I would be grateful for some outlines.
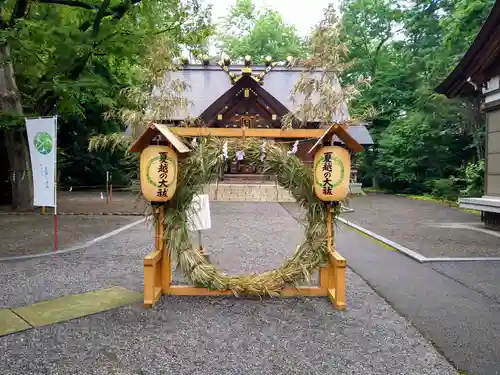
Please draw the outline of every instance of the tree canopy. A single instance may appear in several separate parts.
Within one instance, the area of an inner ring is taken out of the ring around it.
[[[236,0],[236,4],[228,9],[228,14],[220,20],[216,37],[216,43],[221,52],[229,55],[232,59],[242,61],[246,55],[250,55],[255,63],[263,63],[266,56],[270,56],[276,61],[283,61],[289,56],[298,57],[304,55],[304,40],[299,35],[294,25],[287,25],[280,13],[273,9],[269,8],[258,10],[252,0]]]
[[[22,128],[24,116],[44,116],[58,114],[59,120],[60,144],[63,158],[81,161],[79,171],[75,163],[64,164],[74,171],[66,173],[62,167],[63,178],[87,174],[100,174],[106,163],[104,159],[86,153],[88,137],[93,134],[124,129],[124,123],[119,119],[106,119],[104,114],[128,109],[135,110],[143,104],[127,92],[145,89],[150,91],[153,79],[172,66],[173,58],[181,53],[182,47],[194,50],[204,45],[213,28],[210,17],[210,8],[203,7],[195,0],[122,0],[85,1],[59,0],[8,0],[0,3],[0,55],[2,62],[0,73],[0,93],[5,99],[0,108],[0,121],[11,170],[16,174],[24,174],[30,169],[26,143]],[[30,205],[29,189],[29,184],[20,185],[21,179],[13,176],[13,201],[15,206]],[[85,183],[91,183],[96,178],[90,177]]]
[[[428,193],[455,198],[462,189],[467,194],[480,194],[484,152],[484,120],[479,97],[450,101],[432,90],[447,76],[471,44],[493,5],[494,0],[421,0],[399,1],[377,0],[344,0],[336,16],[332,6],[326,10],[325,19],[311,36],[300,36],[294,25],[287,24],[280,13],[271,8],[258,9],[252,0],[235,0],[228,13],[214,24],[211,18],[211,9],[196,0],[5,0],[0,2],[0,155],[8,158],[9,164],[0,177],[12,180],[13,204],[17,209],[31,204],[29,179],[19,178],[31,170],[23,125],[25,116],[44,116],[57,114],[59,119],[59,167],[63,184],[84,185],[99,184],[106,169],[113,171],[118,179],[127,180],[119,156],[87,152],[88,138],[97,134],[122,132],[125,128],[182,104],[182,82],[163,85],[166,72],[175,68],[174,60],[188,50],[195,58],[215,47],[237,63],[249,54],[255,63],[262,63],[269,54],[275,61],[284,61],[289,55],[299,58],[309,66],[329,66],[347,89],[350,115],[357,118],[366,114],[368,108],[375,108],[367,119],[375,144],[356,160],[364,184],[401,192]],[[150,95],[154,87],[164,87],[159,99]],[[333,108],[324,108],[324,115],[329,116]],[[308,82],[298,83],[304,90]],[[334,95],[327,90],[325,96]]]
[[[377,109],[377,115],[370,120],[370,130],[376,144],[358,160],[364,182],[398,191],[418,193],[427,192],[454,198],[467,183],[466,166],[470,163],[480,163],[484,156],[484,120],[480,110],[480,98],[449,100],[432,91],[443,80],[467,50],[489,13],[494,1],[423,0],[406,2],[392,2],[385,0],[344,0],[342,7],[342,21],[345,41],[348,46],[353,64],[343,77],[347,81],[358,76],[368,77],[369,83],[360,89],[360,96],[350,103],[351,113],[357,113],[370,104]]]

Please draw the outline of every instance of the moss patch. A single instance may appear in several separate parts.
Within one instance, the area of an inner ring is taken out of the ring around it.
[[[9,309],[0,309],[0,336],[1,336],[21,331],[28,329],[32,327],[21,318]]]
[[[111,288],[63,297],[57,299],[45,301],[31,305],[13,309],[13,311],[33,326],[37,327],[61,322],[108,310],[138,301],[142,298],[142,294],[119,287],[113,287]]]

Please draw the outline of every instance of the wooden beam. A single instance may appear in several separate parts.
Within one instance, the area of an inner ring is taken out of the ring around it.
[[[333,306],[336,310],[345,310],[346,308],[346,304],[345,300],[343,301],[341,301],[337,300],[336,296],[338,293],[336,289],[328,289],[327,294],[328,292],[328,297]]]
[[[162,255],[161,251],[152,251],[154,252],[150,252],[144,259],[144,265],[154,265],[160,261],[162,256]]]
[[[295,138],[299,139],[312,138],[320,138],[324,133],[324,129],[270,129],[248,128],[244,130],[241,128],[205,128],[170,127],[170,130],[177,135],[185,137],[199,137],[203,136],[226,137],[236,137],[238,138],[243,137],[243,131],[246,138],[247,137],[276,138]]]
[[[193,285],[172,285],[163,293],[166,294],[180,296],[214,296],[233,295],[232,290],[225,290],[221,291],[215,290],[210,290],[205,288],[197,287]],[[305,296],[314,297],[328,296],[328,289],[315,286],[306,286],[304,287],[294,288],[288,287],[281,291],[280,296],[285,297]]]
[[[160,298],[162,294],[162,289],[158,287],[154,287],[152,294],[153,293],[151,298],[144,298],[144,302],[143,303],[146,308],[152,308]]]
[[[282,298],[283,297],[290,297],[303,296],[316,297],[327,296],[327,289],[325,288],[314,286],[310,286],[312,287],[286,288],[280,293]]]
[[[346,259],[339,253],[335,250],[334,250],[329,253],[329,255],[330,261],[334,262],[337,266],[346,266]]]

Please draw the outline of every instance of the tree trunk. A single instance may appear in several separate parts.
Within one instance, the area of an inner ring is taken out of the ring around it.
[[[16,210],[26,210],[32,208],[33,198],[33,190],[30,164],[29,151],[25,132],[13,127],[5,130],[5,144],[7,149],[10,172],[10,176],[12,187],[12,207]],[[0,112],[17,116],[23,116],[23,111],[19,93],[15,79],[13,67],[10,61],[10,52],[8,44],[0,44],[0,61],[4,62],[0,67]]]
[[[29,150],[25,133],[13,129],[5,132],[6,136],[5,141],[8,155],[10,170],[10,177],[12,189],[12,208],[15,210],[28,210],[33,208],[33,192],[32,177],[30,167],[30,163]]]
[[[373,175],[372,178],[372,188],[377,189],[381,188],[380,187],[379,183],[379,179],[377,175]]]

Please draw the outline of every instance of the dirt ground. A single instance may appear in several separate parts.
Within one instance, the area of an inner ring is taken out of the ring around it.
[[[2,241],[0,248],[0,258],[37,254],[54,251],[54,220],[52,215],[0,215],[0,237]],[[141,218],[136,216],[121,216],[83,215],[79,216],[67,215],[60,215],[58,219],[58,241],[60,250],[83,244],[97,237],[110,232]]]
[[[143,215],[147,212],[147,206],[145,202],[142,198],[138,199],[138,194],[131,192],[114,192],[111,199],[107,201],[104,192],[98,191],[60,191],[58,194],[58,214],[96,214]],[[0,206],[0,212],[8,213],[12,212],[10,206]],[[38,207],[27,213],[41,213],[42,209]],[[51,214],[54,208],[47,208],[47,213]]]

